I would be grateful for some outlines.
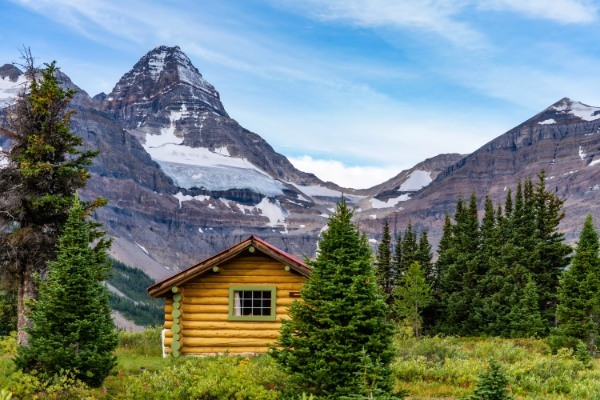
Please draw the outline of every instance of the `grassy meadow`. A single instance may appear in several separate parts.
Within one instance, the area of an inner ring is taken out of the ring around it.
[[[301,399],[301,394],[289,393],[285,375],[269,356],[248,358],[228,357],[163,359],[160,354],[160,331],[156,328],[139,333],[121,333],[119,346],[116,352],[118,364],[114,375],[109,377],[101,388],[90,389],[67,376],[57,377],[53,382],[42,382],[34,375],[27,375],[15,370],[11,362],[16,346],[15,337],[5,337],[0,342],[0,391],[0,399],[158,399]],[[488,360],[495,359],[500,363],[509,379],[511,392],[516,399],[600,399],[600,360],[581,361],[571,350],[562,349],[552,356],[544,340],[534,339],[463,338],[447,337],[417,338],[400,336],[397,340],[397,356],[392,365],[397,390],[408,394],[407,399],[458,399],[472,393],[477,383],[478,375],[486,368]]]

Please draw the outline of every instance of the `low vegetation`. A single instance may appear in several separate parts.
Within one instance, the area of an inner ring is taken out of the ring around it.
[[[150,399],[302,399],[303,393],[290,393],[289,380],[269,355],[250,358],[228,357],[165,359],[160,356],[160,328],[153,328],[140,333],[120,332],[117,352],[118,364],[115,374],[108,377],[100,388],[90,389],[66,373],[46,382],[34,373],[26,374],[17,370],[11,360],[16,351],[16,336],[8,336],[0,340],[0,399],[5,399],[12,392],[12,400],[27,399]],[[396,390],[408,394],[407,399],[458,399],[467,398],[486,382],[493,385],[494,380],[482,380],[486,374],[495,379],[499,375],[490,373],[489,364],[496,362],[507,383],[507,394],[519,400],[534,399],[600,399],[600,364],[597,359],[585,361],[570,349],[562,349],[553,355],[546,341],[539,339],[463,338],[439,337],[417,339],[409,335],[397,339],[397,352],[391,367]]]

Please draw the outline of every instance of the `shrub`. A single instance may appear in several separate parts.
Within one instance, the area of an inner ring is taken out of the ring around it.
[[[212,358],[188,358],[176,361],[171,365],[158,372],[146,372],[138,376],[125,377],[123,399],[129,399],[161,400],[196,399],[234,399],[238,400],[255,399],[277,399],[285,383],[285,376],[270,357],[262,356],[251,358],[221,356]]]

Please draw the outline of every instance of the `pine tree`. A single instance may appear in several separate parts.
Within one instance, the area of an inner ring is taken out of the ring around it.
[[[514,398],[509,392],[507,387],[508,385],[508,379],[505,373],[502,369],[499,363],[494,360],[490,360],[488,369],[480,374],[476,389],[473,394],[467,397],[468,400],[508,400]]]
[[[392,258],[391,237],[388,220],[384,221],[381,243],[380,241],[377,251],[376,262],[378,283],[384,295],[387,304],[390,305],[393,303],[393,299],[392,294],[395,287],[395,272]]]
[[[433,269],[431,248],[433,248],[429,242],[428,235],[426,230],[422,230],[419,236],[418,247],[417,251],[416,260],[420,264],[422,268],[426,278],[429,284],[433,287],[436,277],[435,271]]]
[[[513,306],[510,312],[507,316],[506,331],[500,333],[503,337],[523,338],[540,337],[544,336],[547,330],[547,326],[542,319],[541,313],[539,305],[538,290],[537,286],[530,275],[528,281],[523,291],[523,295],[519,296],[519,300],[517,304]]]
[[[422,313],[424,308],[433,301],[432,290],[430,285],[426,279],[425,274],[418,261],[414,261],[408,268],[403,285],[396,288],[396,315],[398,315],[399,319],[405,321],[411,327],[416,338],[420,337],[423,320]]]
[[[112,266],[105,252],[111,243],[103,238],[104,233],[97,230],[98,223],[86,221],[83,206],[76,197],[57,247],[57,259],[49,263],[48,277],[40,283],[38,300],[31,306],[30,318],[33,323],[33,328],[27,328],[30,335],[29,346],[20,346],[15,361],[17,366],[26,371],[36,370],[49,377],[63,371],[71,372],[79,379],[94,387],[100,386],[105,378],[116,365],[116,358],[111,354],[117,343],[117,335],[112,322],[108,289],[102,284]]]
[[[18,340],[21,345],[27,345],[27,335],[25,329],[29,324],[26,314],[26,300],[35,298],[37,291],[33,276],[47,269],[47,262],[54,258],[55,244],[61,229],[67,219],[75,191],[84,186],[89,175],[87,168],[96,152],[80,150],[82,139],[72,134],[69,129],[71,112],[67,110],[75,91],[62,89],[57,77],[58,69],[53,62],[40,71],[34,68],[31,54],[25,50],[26,74],[30,82],[28,89],[19,95],[15,105],[8,109],[7,125],[2,128],[2,133],[12,140],[13,146],[7,156],[8,165],[0,169],[0,227],[0,250],[0,266],[4,268],[5,276],[10,277],[18,291]]]
[[[538,174],[538,180],[533,191],[535,215],[535,237],[536,241],[533,250],[534,255],[531,259],[530,270],[539,290],[539,301],[543,318],[548,326],[552,326],[556,317],[557,293],[561,273],[569,263],[569,255],[572,251],[571,247],[564,243],[564,234],[558,230],[560,223],[565,216],[563,206],[564,202],[553,194],[546,191],[544,170]]]
[[[586,218],[570,267],[562,273],[558,294],[557,317],[560,329],[564,335],[580,339],[584,341],[590,351],[596,352],[599,344],[600,332],[600,267],[599,250],[600,246],[598,234],[594,227],[591,214]]]
[[[352,213],[343,198],[328,221],[328,227],[319,244],[319,251],[315,260],[308,263],[313,267],[311,275],[301,291],[302,301],[293,303],[290,309],[290,320],[284,321],[272,356],[286,369],[299,390],[328,398],[339,398],[346,395],[360,394],[364,387],[363,374],[369,375],[369,382],[373,382],[380,389],[389,392],[392,387],[389,365],[394,355],[392,344],[393,327],[386,321],[387,306],[378,289],[371,259],[371,251],[366,239],[351,222]],[[369,363],[365,363],[365,357],[369,358]]]

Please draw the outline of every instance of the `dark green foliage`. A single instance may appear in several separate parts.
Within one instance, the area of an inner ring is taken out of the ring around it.
[[[394,354],[392,342],[393,328],[385,319],[387,306],[377,287],[377,282],[371,259],[371,252],[366,239],[351,222],[352,212],[343,199],[328,222],[328,227],[319,243],[319,251],[316,259],[308,263],[313,267],[311,275],[301,291],[303,302],[294,302],[290,309],[291,320],[285,321],[281,329],[280,335],[272,354],[291,376],[291,380],[300,392],[306,392],[332,399],[360,393],[365,388],[362,376],[367,361],[371,388],[389,392],[392,387],[389,365]]]
[[[164,299],[152,299],[147,293],[147,287],[153,285],[154,281],[140,269],[130,267],[119,261],[115,260],[111,260],[113,265],[108,279],[108,283],[128,297],[123,297],[113,293],[110,294],[110,305],[112,309],[118,311],[128,319],[139,325],[148,326],[155,326],[163,324],[164,312]]]
[[[117,335],[111,318],[108,291],[103,284],[111,267],[105,251],[111,243],[103,238],[104,232],[97,230],[97,223],[86,221],[85,212],[81,203],[75,199],[57,247],[57,259],[49,263],[48,277],[39,284],[39,299],[31,305],[30,318],[34,326],[28,329],[30,340],[28,347],[23,346],[19,347],[15,362],[18,367],[26,371],[36,370],[49,378],[57,373],[70,372],[77,378],[94,387],[100,386],[105,378],[116,365],[116,358],[111,354],[117,344]]]
[[[570,267],[563,272],[558,291],[558,298],[557,317],[560,329],[564,335],[579,339],[585,342],[590,352],[597,353],[600,337],[600,266],[599,249],[600,245],[598,234],[593,224],[592,218],[590,214],[585,221]]]
[[[447,215],[438,251],[439,257],[436,266],[439,278],[436,288],[436,313],[435,330],[446,334],[461,335],[489,335],[512,337],[546,336],[554,323],[558,278],[563,268],[568,264],[570,247],[563,243],[563,236],[557,229],[563,216],[562,201],[546,191],[544,173],[540,172],[536,185],[530,180],[518,183],[514,197],[509,189],[505,202],[503,214],[501,204],[495,209],[489,197],[485,199],[483,219],[479,222],[477,212],[477,201],[474,193],[467,205],[461,198],[457,203],[453,223]]]
[[[71,112],[67,109],[75,91],[63,89],[57,76],[58,70],[54,63],[47,64],[41,71],[34,68],[32,55],[25,49],[26,74],[30,81],[29,87],[18,96],[16,104],[8,109],[6,125],[1,126],[3,134],[10,139],[13,145],[7,156],[8,165],[0,169],[0,228],[0,248],[11,250],[0,252],[0,264],[6,275],[18,289],[18,339],[21,344],[27,344],[27,336],[23,328],[28,325],[25,299],[36,298],[36,289],[33,276],[45,270],[48,261],[54,259],[56,239],[68,217],[68,212],[76,190],[84,186],[89,175],[88,168],[97,152],[81,150],[82,139],[72,134],[69,129]]]
[[[468,400],[506,400],[514,398],[509,393],[507,388],[508,382],[507,376],[501,368],[500,364],[493,360],[490,360],[488,369],[481,374],[478,381],[477,386],[473,394],[473,395],[467,397]]]
[[[378,246],[376,259],[377,275],[378,284],[382,291],[387,304],[391,306],[393,300],[392,294],[394,290],[396,281],[395,270],[392,258],[391,237],[388,221],[385,219],[382,234],[382,238]]]
[[[0,337],[9,335],[11,332],[16,331],[17,323],[17,291],[8,289],[6,290],[0,290]]]

